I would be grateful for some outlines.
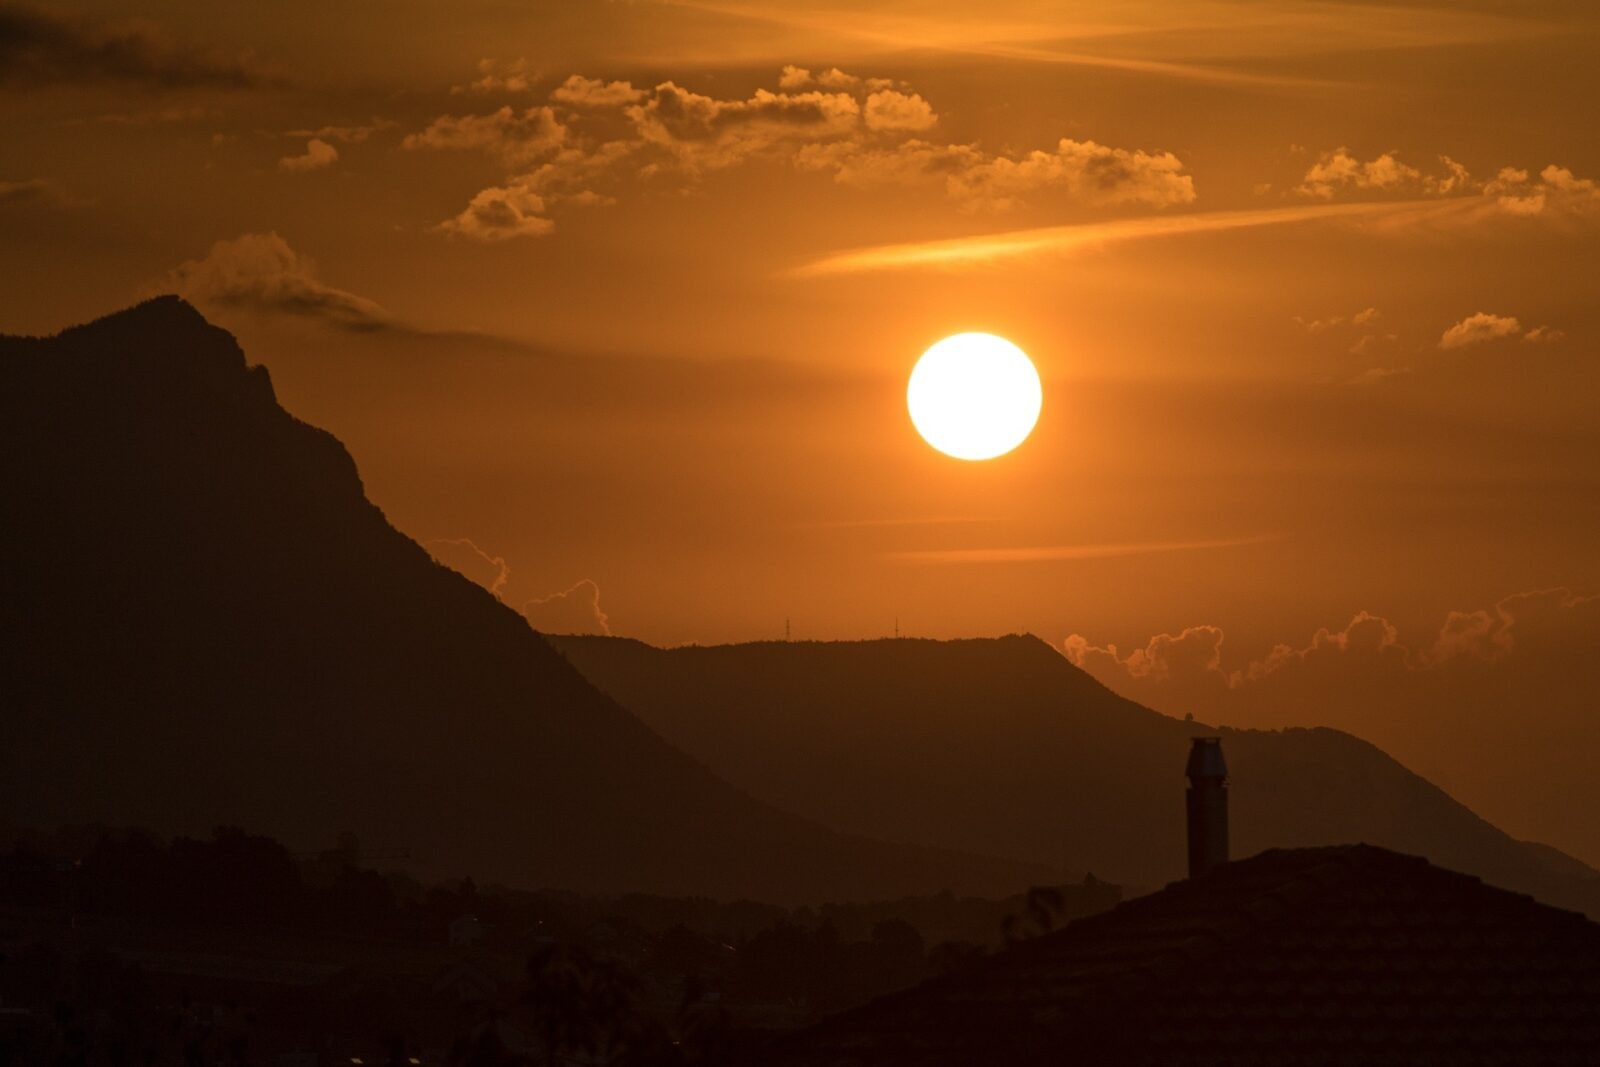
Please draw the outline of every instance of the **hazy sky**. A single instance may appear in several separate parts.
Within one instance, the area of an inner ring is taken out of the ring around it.
[[[1030,630],[1068,649],[1108,681],[1166,707],[1268,724],[1315,719],[1364,732],[1509,826],[1600,855],[1600,843],[1552,814],[1559,797],[1494,786],[1494,736],[1536,705],[1563,706],[1523,764],[1600,740],[1556,654],[1529,668],[1505,637],[1449,646],[1517,687],[1459,710],[1435,649],[1455,612],[1466,618],[1540,589],[1599,592],[1600,139],[1594,135],[1600,12],[1589,0],[1372,3],[1231,0],[839,4],[372,0],[243,6],[164,0],[139,5],[75,0],[34,7],[0,3],[0,331],[46,333],[161,291],[183,291],[270,367],[284,403],[347,441],[377,502],[408,532],[550,627],[598,627],[663,643],[796,636],[954,635]],[[917,438],[903,410],[904,377],[927,344],[971,328],[1003,334],[1032,354],[1045,380],[1044,414],[1033,437],[1010,457],[969,465],[936,454]],[[1328,649],[1362,611],[1383,618],[1406,649],[1410,702],[1376,704],[1336,670],[1311,696],[1248,674],[1278,647]],[[1594,611],[1550,609],[1554,647],[1593,651]],[[1166,653],[1189,630],[1201,634],[1198,688]],[[1474,728],[1452,741],[1451,714],[1473,715]]]

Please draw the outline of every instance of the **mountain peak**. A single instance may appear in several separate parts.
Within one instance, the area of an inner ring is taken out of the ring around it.
[[[154,297],[128,308],[63,331],[55,337],[75,347],[81,344],[131,346],[143,349],[157,347],[168,348],[175,344],[192,345],[199,342],[207,348],[225,347],[242,364],[244,359],[242,351],[231,334],[210,322],[190,303],[174,293]]]

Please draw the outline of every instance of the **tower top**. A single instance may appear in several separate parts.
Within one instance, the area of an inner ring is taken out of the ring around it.
[[[1228,773],[1221,746],[1221,737],[1193,737],[1185,773],[1192,781],[1225,779]]]

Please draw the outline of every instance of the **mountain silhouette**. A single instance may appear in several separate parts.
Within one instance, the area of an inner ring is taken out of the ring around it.
[[[176,297],[164,297],[49,338],[0,338],[0,411],[8,436],[0,467],[7,516],[0,528],[0,705],[0,817],[19,827],[99,822],[190,833],[232,823],[314,848],[349,830],[371,845],[408,848],[422,872],[579,889],[744,895],[783,901],[881,897],[946,888],[971,893],[1014,892],[1042,873],[1032,866],[843,836],[749,798],[670,745],[586,681],[516,614],[393,528],[365,496],[354,462],[334,436],[298,421],[277,404],[266,369],[249,365],[235,340]]]
[[[1565,906],[1600,912],[1600,873],[1550,847],[1514,840],[1367,742],[1333,729],[1235,730],[1175,719],[1119,697],[1036,637],[1018,635],[992,639],[942,641],[898,639],[852,642],[775,642],[663,649],[622,638],[550,637],[551,641],[590,679],[676,744],[754,795],[842,830],[1062,864],[1128,884],[1152,886],[1183,876],[1183,767],[1192,736],[1220,733],[1230,772],[1233,856],[1244,857],[1265,849],[1365,842],[1413,854]]]

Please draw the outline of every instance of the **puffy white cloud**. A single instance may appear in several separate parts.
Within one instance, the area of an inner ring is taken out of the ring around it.
[[[313,137],[308,141],[305,151],[301,155],[283,157],[278,162],[279,169],[290,172],[305,172],[317,170],[330,166],[338,160],[339,156],[338,150],[331,144],[321,138]]]
[[[1192,177],[1182,173],[1185,165],[1171,152],[1156,153],[1108,147],[1094,142],[1062,139],[1053,152],[1033,151],[1020,158],[997,156],[981,164],[955,172],[947,180],[953,196],[970,205],[1003,210],[1020,205],[1039,192],[1054,190],[1076,201],[1095,206],[1113,206],[1134,203],[1163,207],[1194,202],[1196,194]]]
[[[203,259],[183,262],[153,286],[154,290],[175,292],[199,303],[284,312],[319,319],[343,328],[358,330],[380,329],[394,324],[388,312],[375,302],[320,282],[314,262],[293,250],[276,232],[244,234],[235,239],[216,242]]]
[[[619,107],[638,102],[646,94],[625,81],[606,82],[574,74],[551,92],[550,100],[576,107],[608,108]]]
[[[666,82],[654,88],[644,101],[626,110],[642,140],[666,150],[677,164],[689,172],[725,168],[755,156],[768,154],[784,146],[837,140],[851,136],[860,127],[861,105],[852,95],[842,92],[775,93],[761,88],[747,99],[719,100]]]
[[[884,89],[870,94],[866,99],[863,111],[863,121],[867,128],[874,131],[925,131],[938,123],[938,117],[929,103],[919,94],[909,94],[890,89]]]
[[[524,182],[509,185],[484,189],[474,196],[462,212],[438,225],[441,232],[482,241],[498,241],[517,237],[536,236],[551,232],[554,222],[544,214],[547,207],[546,199]]]
[[[1195,201],[1196,194],[1192,177],[1183,173],[1183,163],[1171,153],[1149,153],[1063,139],[1052,152],[1035,151],[1022,156],[991,156],[971,145],[939,145],[915,139],[890,148],[864,148],[851,144],[807,149],[796,158],[800,166],[831,170],[839,183],[859,187],[932,183],[942,186],[947,196],[968,210],[1011,211],[1051,193],[1077,203],[1103,207],[1139,203],[1161,208]]]
[[[1438,348],[1447,350],[1459,348],[1516,335],[1521,332],[1521,325],[1515,317],[1497,315],[1480,311],[1469,316],[1445,330],[1438,343]]]
[[[518,113],[508,105],[486,115],[439,116],[422,131],[406,135],[401,146],[408,150],[482,150],[513,166],[528,164],[555,151],[566,139],[567,131],[549,106],[530,107]]]
[[[721,99],[667,81],[645,90],[628,83],[573,75],[551,92],[551,105],[517,111],[508,106],[486,115],[442,116],[401,142],[406,149],[476,149],[497,157],[510,171],[504,180],[477,193],[462,212],[436,227],[443,232],[485,240],[542,235],[553,228],[552,208],[611,203],[628,181],[691,184],[710,173],[760,159],[786,162],[800,169],[828,173],[843,186],[922,185],[940,189],[963,209],[1007,210],[1049,195],[1095,207],[1139,203],[1162,207],[1194,201],[1193,180],[1172,153],[1128,150],[1064,138],[1050,151],[993,155],[974,145],[939,145],[911,136],[937,125],[938,115],[927,99],[886,79],[857,77],[834,68],[819,74],[792,65],[780,72],[779,91],[759,88],[746,97]]]
[[[1582,215],[1600,211],[1600,184],[1592,179],[1578,178],[1570,169],[1552,164],[1544,168],[1535,180],[1526,170],[1510,167],[1503,168],[1492,181],[1484,185],[1484,194],[1493,198],[1502,210],[1512,215],[1533,216],[1545,214]]]

